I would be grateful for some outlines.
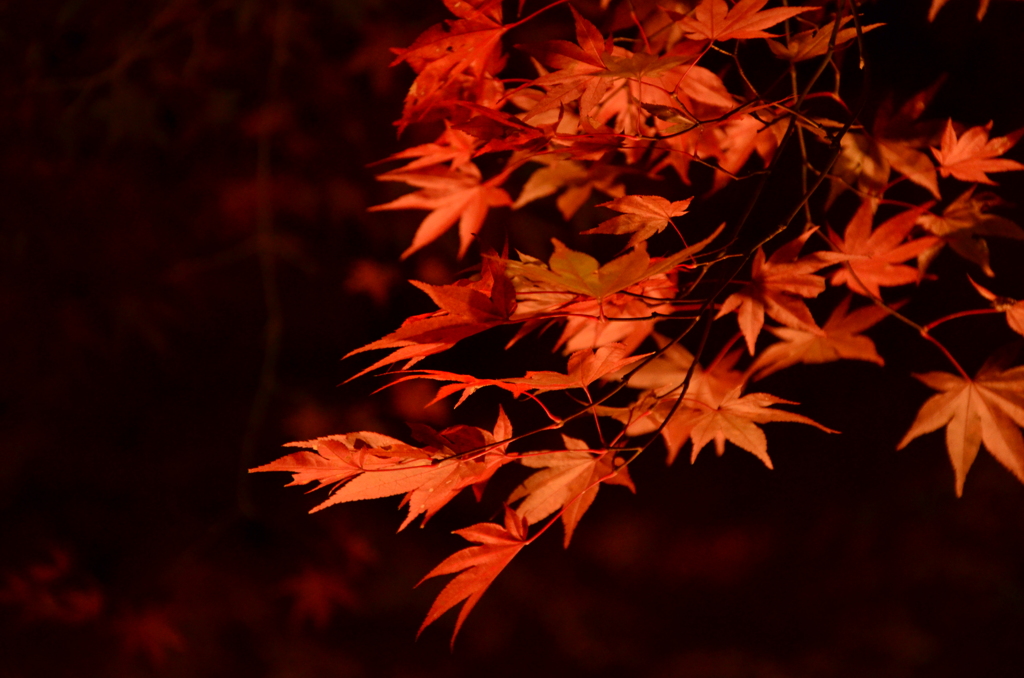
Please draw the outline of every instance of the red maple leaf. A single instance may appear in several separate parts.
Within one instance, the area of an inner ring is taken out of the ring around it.
[[[435,25],[426,31],[408,48],[392,50],[398,55],[392,66],[404,61],[412,67],[417,76],[406,97],[402,118],[396,123],[400,132],[411,123],[444,113],[453,112],[452,101],[467,100],[490,103],[497,101],[503,92],[501,81],[494,77],[504,64],[500,39],[503,34],[513,26],[502,26],[501,0],[444,0],[448,9],[459,18]]]
[[[459,573],[442,590],[430,608],[416,636],[452,607],[464,602],[457,619],[451,641],[452,645],[467,616],[497,576],[530,540],[527,539],[528,524],[510,508],[506,506],[504,527],[493,523],[481,523],[453,532],[472,542],[479,544],[462,550],[450,556],[429,572],[419,583],[436,576]]]
[[[1003,217],[990,213],[991,208],[1006,205],[1005,201],[988,191],[975,194],[976,184],[972,186],[947,206],[941,216],[928,212],[919,215],[918,222],[926,231],[940,238],[939,242],[918,256],[918,266],[923,272],[946,244],[962,258],[978,265],[987,276],[992,278],[995,274],[990,265],[989,246],[986,238],[990,236],[1024,240],[1024,231],[1015,223]]]
[[[809,7],[785,7],[762,10],[768,0],[740,0],[730,9],[725,0],[703,0],[690,14],[685,15],[670,11],[669,15],[677,19],[677,24],[686,37],[696,40],[724,41],[731,39],[770,38],[779,37],[763,30],[810,9]]]
[[[790,36],[786,42],[771,40],[767,43],[776,56],[795,62],[823,55],[827,52],[835,27],[835,22],[831,21],[823,26],[795,33]],[[858,34],[858,28],[862,34],[884,25],[879,23],[855,27],[840,28],[834,40],[834,47],[838,48],[856,38]],[[848,24],[854,17],[845,15],[840,21],[840,26]]]
[[[408,209],[426,209],[431,211],[418,228],[411,245],[402,255],[403,259],[435,240],[458,221],[460,242],[459,257],[463,257],[481,227],[490,207],[511,206],[512,201],[507,192],[497,186],[506,178],[504,173],[484,182],[476,165],[467,161],[454,170],[440,167],[425,168],[415,172],[397,170],[378,176],[379,180],[403,182],[421,189],[384,204],[371,207],[369,211]]]
[[[716,318],[736,310],[738,323],[746,341],[749,352],[753,356],[756,339],[764,323],[764,314],[787,326],[815,331],[819,329],[802,298],[813,298],[825,290],[825,280],[813,272],[837,260],[822,254],[815,254],[801,259],[797,258],[802,247],[815,230],[809,230],[801,236],[781,247],[766,260],[763,250],[758,248],[752,264],[751,281],[744,288],[728,297],[722,305]]]
[[[627,246],[632,246],[665,229],[670,223],[679,231],[672,219],[686,214],[692,198],[671,202],[662,196],[642,195],[627,195],[599,205],[622,213],[621,215],[603,222],[596,227],[582,232],[588,234],[596,233],[609,234],[632,234]]]
[[[991,184],[996,184],[985,173],[1017,170],[1024,169],[1024,165],[1016,161],[998,157],[1014,146],[1024,132],[1024,128],[1009,135],[990,139],[989,134],[993,123],[970,128],[958,138],[950,119],[942,136],[941,148],[931,148],[940,165],[939,171],[943,177],[952,176],[963,181]]]
[[[708,443],[714,441],[717,454],[723,455],[727,440],[760,458],[770,469],[773,464],[767,454],[767,439],[757,424],[778,421],[785,421],[809,424],[828,432],[835,432],[802,415],[770,408],[777,404],[797,404],[766,393],[755,393],[741,396],[745,380],[745,375],[732,369],[740,353],[739,349],[719,356],[705,373],[696,366],[683,401],[676,407],[679,393],[694,357],[677,344],[632,376],[628,384],[632,387],[652,389],[631,408],[602,408],[599,413],[619,419],[627,425],[627,435],[636,436],[660,429],[668,451],[668,462],[672,463],[681,447],[689,439],[693,444],[691,463]]]
[[[590,197],[595,189],[615,198],[623,197],[625,189],[621,183],[621,176],[626,170],[602,163],[595,163],[589,167],[564,157],[543,155],[532,159],[545,165],[535,171],[526,182],[512,208],[517,209],[529,203],[553,194],[559,191],[563,191],[556,200],[556,204],[563,217],[569,221]]]
[[[538,393],[579,388],[586,390],[591,383],[618,371],[623,367],[642,359],[648,354],[630,356],[625,345],[614,343],[593,349],[584,349],[573,352],[570,356],[566,374],[552,371],[528,371],[524,377],[501,379],[486,379],[460,374],[435,370],[412,370],[410,374],[392,382],[389,386],[412,379],[427,379],[456,382],[441,387],[430,404],[456,392],[463,391],[455,407],[461,404],[469,395],[486,386],[495,386],[511,392],[517,397],[529,392]]]
[[[846,284],[852,292],[876,298],[881,297],[880,286],[895,286],[917,282],[920,276],[917,268],[899,264],[920,254],[940,242],[933,236],[927,236],[903,242],[919,219],[923,207],[905,211],[888,220],[875,229],[871,228],[877,202],[873,200],[865,200],[845,228],[843,240],[829,228],[828,238],[838,252],[846,256],[842,267],[833,274],[830,281],[833,285]]]
[[[511,425],[501,409],[493,432],[461,424],[437,433],[424,425],[414,425],[414,430],[431,444],[424,448],[417,448],[383,435],[365,432],[331,436],[290,444],[314,449],[288,455],[269,464],[254,468],[249,472],[284,471],[293,473],[292,485],[319,482],[317,488],[333,485],[330,497],[312,509],[311,513],[339,503],[406,494],[400,506],[409,505],[409,511],[399,530],[404,529],[416,516],[423,515],[425,522],[464,489],[475,486],[478,490],[501,466],[516,458],[505,453],[505,441],[511,434]]]
[[[445,351],[463,339],[495,326],[507,323],[517,307],[516,292],[511,282],[505,274],[505,260],[497,257],[484,257],[479,280],[461,280],[451,285],[437,286],[412,281],[415,285],[428,294],[440,306],[440,311],[408,317],[397,330],[380,339],[349,353],[345,357],[371,350],[390,348],[393,352],[355,375],[359,376],[380,367],[407,360],[406,369],[427,356]]]

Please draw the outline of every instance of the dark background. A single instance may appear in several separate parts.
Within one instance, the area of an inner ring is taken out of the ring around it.
[[[608,487],[583,521],[568,552],[554,535],[523,552],[485,595],[450,654],[448,616],[412,642],[440,581],[412,590],[419,578],[465,542],[448,532],[495,516],[502,483],[479,506],[461,497],[425,527],[396,535],[398,498],[346,505],[307,517],[318,497],[283,488],[285,475],[249,476],[245,469],[272,460],[286,441],[367,428],[405,438],[404,420],[453,423],[449,404],[422,410],[432,392],[416,384],[373,395],[379,377],[338,385],[369,362],[341,357],[431,306],[403,277],[444,283],[460,271],[451,237],[398,264],[422,213],[364,211],[397,195],[395,186],[376,184],[370,164],[401,148],[392,127],[412,73],[387,67],[390,46],[403,45],[445,16],[439,3],[415,0],[9,1],[0,2],[0,545],[0,676],[419,676],[624,675],[730,677],[1021,675],[1024,622],[1024,488],[985,452],[981,454],[958,501],[941,434],[926,436],[899,453],[893,448],[930,392],[907,372],[945,369],[938,354],[891,321],[872,332],[889,366],[850,363],[794,368],[763,381],[763,390],[804,403],[801,411],[844,435],[774,424],[767,429],[775,472],[737,449],[666,468],[656,452],[632,466],[639,494]],[[1024,126],[1024,4],[996,1],[980,25],[970,0],[953,0],[929,26],[925,1],[883,0],[866,7],[868,21],[889,22],[866,39],[873,81],[867,112],[885,96],[906,97],[949,74],[926,117],[995,125],[994,135]],[[941,337],[971,370],[1013,335],[997,315],[950,325]],[[921,320],[981,304],[962,279],[965,268],[946,252],[935,267],[940,276],[912,315]],[[572,234],[541,205],[507,220],[523,247]],[[995,292],[1024,297],[1021,248],[1001,241],[994,249]],[[549,335],[500,357],[506,376],[537,368],[553,339]],[[495,360],[496,340],[485,336],[436,366]],[[490,427],[498,401],[480,394],[458,421]],[[1013,201],[1024,188],[1020,177],[1003,173],[1001,194]],[[402,146],[430,139],[413,128]],[[504,403],[522,417],[528,405]]]

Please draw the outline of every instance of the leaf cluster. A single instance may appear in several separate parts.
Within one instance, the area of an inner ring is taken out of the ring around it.
[[[926,402],[899,446],[944,426],[958,493],[981,444],[1024,481],[1024,382],[1011,357],[988,362],[972,379],[931,330],[959,316],[1006,312],[1011,329],[1021,334],[1020,303],[976,286],[990,306],[920,324],[899,311],[907,297],[927,293],[931,264],[946,247],[990,277],[989,237],[1024,239],[1021,228],[992,211],[1002,204],[993,192],[976,193],[976,183],[995,184],[990,174],[1024,168],[1005,156],[1022,133],[991,137],[992,124],[972,127],[926,117],[934,86],[898,106],[886,101],[866,125],[862,101],[847,101],[840,63],[847,51],[863,55],[863,34],[882,26],[862,24],[856,3],[845,0],[802,6],[768,6],[768,0],[610,3],[612,11],[629,11],[631,24],[606,31],[571,3],[559,0],[516,22],[506,22],[499,0],[444,0],[453,16],[395,54],[416,73],[397,128],[440,122],[438,138],[390,156],[402,165],[379,176],[415,190],[371,209],[427,211],[403,258],[413,256],[458,223],[459,257],[465,257],[493,210],[518,210],[551,198],[567,221],[598,192],[610,216],[582,231],[621,244],[619,254],[605,261],[553,238],[550,257],[486,250],[469,275],[447,286],[413,282],[438,308],[409,318],[395,331],[353,352],[387,351],[361,373],[399,367],[392,384],[420,378],[440,382],[437,400],[459,393],[458,404],[485,387],[534,402],[549,422],[538,429],[516,432],[502,408],[492,430],[459,424],[441,431],[414,426],[418,446],[372,432],[350,433],[291,444],[302,449],[252,471],[291,471],[293,483],[330,487],[331,495],[313,510],[349,501],[399,495],[409,511],[400,529],[422,514],[424,522],[468,487],[480,497],[488,480],[504,466],[518,465],[534,471],[505,498],[504,525],[484,522],[456,532],[475,544],[453,555],[426,576],[455,574],[428,613],[424,627],[461,602],[455,633],[485,590],[515,555],[560,519],[567,544],[603,484],[634,487],[627,468],[660,439],[671,464],[688,442],[692,460],[711,443],[721,456],[730,443],[773,467],[763,424],[786,421],[837,432],[787,407],[799,404],[749,387],[752,382],[794,365],[849,360],[885,364],[867,330],[892,317],[942,354],[956,373],[932,372],[917,377],[939,393]],[[516,327],[513,343],[550,326],[560,330],[553,347],[565,355],[565,371],[531,371],[498,379],[418,367],[419,361],[454,348],[461,340],[504,326]],[[702,214],[709,195],[632,193],[629,180],[637,175],[694,193],[695,175],[709,170],[711,194],[733,183],[747,188],[744,216],[717,227]],[[505,77],[507,33],[546,14],[571,21],[576,39],[516,46],[530,58],[537,75],[527,80]],[[781,224],[759,217],[758,208],[768,178],[786,155],[797,159],[799,198]],[[751,46],[764,39],[773,58],[774,82],[755,88],[744,67]],[[563,435],[560,449],[537,449],[536,433],[559,430],[572,420],[594,422],[589,440]],[[710,327],[734,314],[738,332],[708,360]],[[830,287],[848,289],[838,305],[823,308],[820,296]],[[940,209],[954,182],[970,184]],[[895,200],[891,189],[901,183],[913,200]],[[836,208],[843,200],[859,204],[849,218]]]

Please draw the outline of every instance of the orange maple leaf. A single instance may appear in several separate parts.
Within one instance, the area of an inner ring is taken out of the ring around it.
[[[962,495],[965,478],[982,444],[1002,464],[1024,483],[1024,439],[1018,427],[1024,427],[1024,366],[1002,370],[1001,355],[987,360],[973,380],[945,372],[933,372],[912,375],[933,389],[941,392],[924,403],[912,425],[896,448],[901,449],[918,436],[946,427],[946,447],[954,469],[957,497]]]
[[[707,443],[714,441],[717,454],[722,455],[728,440],[758,457],[771,469],[772,463],[767,454],[767,442],[764,434],[756,424],[777,421],[786,421],[809,424],[828,432],[835,432],[802,415],[769,408],[777,404],[797,404],[766,393],[755,393],[741,396],[747,376],[733,368],[743,351],[724,349],[707,370],[694,366],[689,386],[683,399],[676,408],[680,390],[695,358],[684,348],[677,344],[669,347],[629,378],[628,386],[649,390],[630,408],[598,408],[598,414],[615,417],[625,424],[627,435],[638,436],[660,429],[668,452],[668,464],[672,463],[683,445],[690,439],[693,443],[692,462]],[[656,335],[663,348],[667,340]]]
[[[627,246],[632,246],[662,231],[671,223],[679,231],[672,219],[686,214],[692,198],[671,202],[662,196],[642,195],[627,195],[599,205],[622,213],[621,215],[605,221],[594,228],[582,232],[586,234],[632,234]]]
[[[585,442],[562,434],[565,451],[531,453],[520,457],[520,463],[531,468],[542,469],[529,477],[512,492],[508,499],[509,503],[524,499],[516,511],[528,524],[536,524],[558,510],[562,510],[561,518],[565,529],[564,546],[568,547],[577,524],[596,497],[601,483],[622,485],[636,491],[627,469],[612,451],[592,450]]]
[[[833,273],[830,282],[834,285],[846,284],[852,292],[880,299],[880,286],[896,286],[916,282],[920,279],[918,269],[898,263],[919,255],[940,242],[933,236],[926,236],[903,243],[916,224],[923,208],[919,208],[905,211],[888,220],[875,229],[871,228],[877,202],[869,199],[863,202],[846,227],[843,240],[829,228],[827,237],[838,252],[844,255],[844,265]]]
[[[667,12],[675,19],[684,36],[696,40],[724,41],[731,39],[770,38],[779,37],[763,30],[810,9],[809,7],[785,7],[762,10],[768,0],[740,0],[730,9],[725,0],[704,0],[690,14],[686,15],[671,11]]]
[[[552,110],[556,110],[578,100],[581,123],[585,130],[590,126],[588,120],[590,112],[614,85],[613,78],[606,77],[607,71],[603,58],[610,53],[611,41],[605,39],[597,28],[570,6],[575,21],[577,44],[562,40],[548,41],[538,46],[519,45],[519,48],[530,53],[542,63],[559,70],[543,74],[531,84],[544,90],[546,94],[532,105],[521,117],[524,122]]]
[[[427,356],[445,351],[461,340],[495,326],[507,323],[517,307],[516,292],[505,272],[505,259],[489,256],[484,259],[479,280],[461,280],[451,285],[438,286],[412,281],[414,285],[428,294],[440,306],[440,311],[408,317],[397,330],[378,340],[348,353],[345,357],[371,350],[390,348],[393,352],[356,374],[354,378],[380,367],[407,360],[406,369]]]
[[[455,407],[461,404],[469,395],[486,386],[495,386],[511,392],[517,397],[529,392],[540,393],[578,388],[586,390],[590,384],[620,370],[626,366],[642,359],[650,354],[629,356],[627,347],[619,343],[613,343],[593,349],[583,349],[572,353],[568,359],[567,374],[551,371],[528,371],[524,377],[501,379],[486,379],[460,374],[436,370],[412,370],[410,374],[392,382],[389,386],[412,379],[418,378],[457,382],[441,387],[430,404],[459,391],[463,392]]]
[[[436,576],[460,573],[445,586],[434,601],[417,633],[417,638],[426,627],[451,608],[465,601],[458,615],[451,641],[452,646],[465,619],[497,576],[530,540],[527,539],[528,523],[506,505],[504,527],[493,523],[480,523],[453,532],[478,545],[466,548],[448,557],[426,575],[419,583]]]
[[[836,432],[803,415],[783,410],[769,409],[775,404],[799,404],[765,393],[752,393],[741,397],[742,385],[709,403],[695,394],[686,396],[661,431],[668,453],[668,463],[672,463],[681,448],[688,440],[692,441],[691,464],[708,443],[714,441],[717,455],[724,454],[726,440],[754,455],[769,468],[774,468],[767,452],[767,439],[757,424],[785,421],[808,424],[830,433]],[[671,412],[677,395],[670,393],[652,403],[650,397],[644,398],[633,409],[643,409],[646,403],[647,411],[640,417],[636,417],[627,431],[629,435],[635,436],[655,430],[663,424]]]
[[[1018,225],[1006,218],[989,213],[990,208],[1007,204],[991,192],[982,192],[974,196],[975,184],[946,207],[941,216],[928,212],[920,215],[918,222],[926,231],[940,238],[939,242],[918,256],[918,266],[923,272],[946,244],[963,258],[980,266],[985,274],[992,278],[995,274],[990,265],[989,248],[986,237],[993,236],[1024,240],[1024,231]]]
[[[820,27],[792,34],[786,42],[769,39],[768,44],[773,53],[780,58],[795,62],[823,55],[827,52],[835,27],[835,22],[831,21]],[[840,28],[835,38],[834,47],[838,48],[854,39],[858,33],[858,28],[854,27]],[[885,24],[879,23],[860,26],[861,35]],[[840,21],[841,26],[852,20],[853,16],[844,16]]]
[[[1014,146],[1024,132],[1024,128],[1009,135],[990,139],[989,134],[993,124],[991,120],[987,125],[972,127],[958,137],[952,125],[952,120],[948,120],[941,142],[941,148],[932,147],[932,151],[940,165],[939,171],[943,177],[952,176],[963,181],[992,184],[996,183],[987,176],[987,172],[1011,171],[1024,169],[1024,165],[1016,161],[998,157]]]
[[[418,74],[406,97],[402,118],[396,123],[400,132],[409,124],[423,119],[430,114],[448,110],[452,100],[465,99],[489,101],[501,97],[501,82],[493,76],[503,65],[500,37],[513,25],[503,26],[501,0],[447,0],[445,4],[459,18],[435,25],[423,33],[410,47],[392,50],[398,55],[391,66],[405,61]]]
[[[940,132],[935,121],[920,121],[920,118],[942,84],[941,80],[911,97],[895,110],[892,99],[885,99],[877,112],[870,136],[851,131],[842,138],[842,153],[835,164],[833,171],[840,179],[833,179],[828,205],[847,187],[855,187],[862,193],[878,198],[886,190],[891,172],[894,168],[910,181],[926,189],[937,198],[941,197],[936,168],[931,159],[922,149],[937,141]]]
[[[415,425],[414,429],[431,444],[424,448],[417,448],[381,434],[362,432],[331,436],[289,444],[315,450],[295,453],[248,471],[252,472],[283,471],[294,473],[291,485],[319,482],[316,489],[333,484],[331,496],[312,509],[311,513],[339,503],[405,494],[400,506],[409,505],[409,512],[398,530],[404,529],[413,519],[422,514],[425,522],[466,487],[481,487],[501,466],[514,460],[515,456],[504,453],[506,445],[499,442],[511,436],[511,424],[500,408],[494,433],[476,427],[459,425],[437,432],[423,425]]]
[[[729,312],[736,311],[738,323],[746,341],[749,352],[753,355],[756,340],[764,323],[764,313],[786,326],[818,331],[818,327],[802,298],[814,298],[825,289],[825,280],[814,272],[834,261],[827,253],[815,254],[801,259],[797,258],[802,246],[815,230],[809,230],[798,238],[782,246],[766,260],[763,250],[758,248],[752,263],[751,280],[744,288],[728,297],[722,305],[716,317],[720,318]]]
[[[509,206],[513,203],[507,192],[497,186],[507,177],[503,173],[481,184],[481,173],[474,163],[465,162],[456,169],[432,167],[413,172],[402,170],[393,171],[378,176],[378,180],[403,182],[421,189],[384,204],[371,207],[369,211],[408,209],[426,209],[431,211],[418,228],[411,245],[401,255],[403,259],[435,240],[458,221],[460,242],[459,257],[464,256],[475,235],[481,228],[490,207]]]
[[[455,170],[470,162],[477,150],[478,145],[474,137],[450,126],[446,119],[445,123],[446,129],[435,142],[413,146],[398,152],[390,156],[386,160],[414,158],[409,162],[400,169],[405,172],[448,162],[450,169]]]
[[[663,259],[653,259],[647,254],[646,243],[641,242],[629,252],[603,265],[595,258],[585,253],[570,249],[556,239],[552,239],[554,251],[546,265],[537,259],[523,255],[523,262],[508,261],[508,273],[543,285],[550,291],[563,291],[591,297],[599,300],[640,282],[673,271],[700,252],[721,233],[724,224],[708,237]]]
[[[628,385],[632,388],[648,390],[659,398],[673,392],[681,386],[694,361],[694,356],[679,343],[669,345],[670,339],[656,333],[653,338],[661,351],[660,355],[649,361],[629,378]],[[710,368],[705,370],[700,364],[695,366],[687,394],[707,402],[717,402],[722,400],[726,394],[745,383],[746,378],[743,372],[733,369],[740,356],[740,350],[724,352],[713,360]]]
[[[590,197],[594,189],[598,190],[612,197],[622,197],[626,191],[619,178],[625,170],[601,163],[586,167],[580,163],[557,156],[541,156],[532,159],[545,165],[535,171],[525,183],[519,196],[513,205],[513,209],[517,209],[529,203],[563,190],[556,200],[556,204],[565,221],[569,221]]]
[[[673,434],[676,439],[688,437],[692,442],[691,464],[707,443],[714,441],[717,456],[722,456],[727,440],[756,456],[769,468],[774,468],[767,452],[767,438],[756,424],[772,422],[793,422],[811,425],[829,433],[837,432],[822,425],[803,415],[782,410],[769,409],[775,404],[799,404],[765,393],[752,393],[740,397],[741,387],[728,394],[715,406],[698,401],[691,402],[674,428]]]
[[[884,366],[884,360],[879,356],[871,339],[859,334],[877,323],[888,315],[885,309],[872,305],[848,312],[852,296],[848,295],[834,310],[827,321],[819,331],[787,327],[771,327],[767,329],[781,339],[761,353],[747,370],[758,379],[798,363],[819,364],[845,359],[862,360]]]

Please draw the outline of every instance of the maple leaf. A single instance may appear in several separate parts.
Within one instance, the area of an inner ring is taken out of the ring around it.
[[[910,428],[896,448],[901,449],[918,436],[946,427],[947,450],[954,470],[957,497],[962,495],[965,478],[982,444],[1002,464],[1024,483],[1024,438],[1018,428],[1024,426],[1024,366],[1003,370],[1003,356],[998,355],[986,361],[973,379],[943,372],[932,372],[912,375],[938,393],[924,403]]]
[[[568,547],[575,529],[579,521],[595,499],[601,483],[623,485],[635,493],[635,488],[626,468],[612,451],[591,450],[585,442],[562,434],[566,450],[531,454],[520,457],[520,463],[531,468],[543,469],[529,476],[508,498],[509,504],[524,499],[516,511],[528,524],[535,524],[557,511],[562,510],[561,517],[565,531],[564,546]]]
[[[316,489],[333,484],[331,496],[312,509],[311,513],[339,503],[405,494],[400,506],[409,505],[409,512],[398,530],[404,529],[416,516],[424,515],[424,523],[466,487],[481,487],[501,466],[516,458],[505,453],[505,445],[499,443],[511,434],[511,425],[500,408],[494,434],[476,427],[456,425],[438,433],[423,425],[414,425],[414,430],[430,443],[426,448],[417,448],[380,434],[362,432],[331,436],[289,444],[315,450],[295,453],[254,469],[249,472],[284,471],[293,473],[292,485],[319,482]]]
[[[395,349],[392,353],[356,374],[354,378],[380,367],[406,360],[406,369],[427,356],[445,351],[462,339],[498,325],[507,323],[517,308],[516,292],[505,272],[505,260],[497,257],[484,257],[479,280],[461,280],[452,285],[436,286],[412,281],[416,286],[428,294],[441,309],[437,312],[413,316],[405,320],[400,328],[380,339],[349,353],[345,357],[371,350],[390,348]]]
[[[591,297],[599,300],[646,279],[672,271],[705,248],[722,230],[724,224],[707,238],[664,259],[653,260],[648,256],[645,243],[641,242],[631,251],[602,266],[597,259],[585,253],[570,249],[556,239],[551,239],[555,249],[546,266],[541,262],[531,257],[526,257],[523,262],[508,262],[508,271],[515,276],[521,276],[534,282],[544,284],[551,290],[570,292]]]
[[[888,315],[885,309],[872,305],[848,312],[852,297],[848,295],[833,311],[828,320],[819,331],[789,327],[769,328],[767,329],[782,340],[770,346],[758,356],[747,370],[758,379],[798,363],[819,364],[845,359],[862,360],[884,366],[884,360],[879,356],[871,339],[859,334],[877,323]]]
[[[406,97],[402,118],[396,123],[401,133],[409,123],[425,119],[431,114],[451,112],[453,100],[469,100],[489,103],[497,101],[502,92],[501,81],[492,76],[504,65],[500,37],[514,25],[502,26],[501,0],[444,0],[448,9],[459,18],[435,25],[426,31],[408,48],[394,50],[398,56],[391,65],[407,62],[417,75]]]
[[[805,304],[800,298],[814,298],[825,289],[825,280],[820,276],[814,275],[814,271],[838,260],[823,253],[797,259],[799,252],[808,238],[814,233],[813,228],[796,239],[782,246],[766,260],[763,250],[758,248],[752,263],[751,280],[744,288],[728,297],[722,305],[716,317],[720,318],[729,312],[736,311],[739,326],[744,336],[750,354],[754,355],[754,345],[764,323],[765,313],[777,321],[787,326],[815,331],[819,329]]]
[[[562,40],[548,41],[539,46],[519,45],[520,49],[532,54],[542,62],[558,71],[541,75],[531,85],[544,89],[547,94],[521,116],[524,122],[551,110],[555,110],[579,99],[579,115],[585,129],[590,112],[614,85],[612,78],[602,77],[608,71],[602,58],[609,53],[610,45],[595,26],[581,15],[570,5],[575,21],[577,44]]]
[[[623,214],[603,222],[596,227],[582,232],[586,234],[632,234],[627,246],[633,246],[642,241],[663,230],[671,223],[673,218],[685,215],[692,198],[672,202],[660,196],[644,195],[629,195],[598,205],[623,213]]]
[[[835,27],[835,22],[831,21],[820,27],[796,33],[789,37],[788,43],[769,39],[768,44],[775,56],[795,62],[823,55],[827,52]],[[858,29],[854,27],[840,28],[835,38],[834,47],[838,48],[857,37]],[[861,35],[885,24],[879,23],[860,26]],[[853,16],[844,16],[840,21],[841,26],[852,20]]]
[[[918,266],[921,271],[925,270],[946,244],[961,257],[980,266],[985,274],[990,277],[995,275],[989,263],[989,247],[985,237],[992,236],[1024,240],[1024,231],[1018,225],[1006,218],[988,213],[991,208],[1005,204],[1001,199],[988,191],[974,195],[976,185],[970,188],[945,208],[941,216],[931,213],[921,214],[917,223],[923,226],[925,230],[941,239],[938,243],[918,256]]]
[[[316,481],[318,489],[343,483],[371,468],[397,463],[401,460],[429,460],[429,455],[396,439],[374,432],[355,432],[346,434],[322,437],[311,440],[287,443],[286,447],[310,448],[284,456],[270,463],[249,470],[250,473],[280,471],[293,473],[293,479],[286,486],[305,485]],[[387,450],[386,456],[361,453],[365,449]]]
[[[672,463],[681,447],[689,439],[693,444],[691,463],[709,442],[714,441],[716,452],[720,457],[724,452],[726,441],[730,441],[759,458],[771,469],[772,463],[767,453],[767,440],[757,424],[779,421],[787,421],[808,424],[830,433],[836,432],[802,415],[787,411],[770,409],[775,404],[798,404],[766,393],[753,393],[742,397],[743,375],[730,369],[741,351],[734,351],[711,370],[721,372],[712,378],[696,371],[682,403],[666,422],[678,397],[674,391],[681,385],[683,379],[666,380],[665,387],[642,398],[635,407],[617,411],[605,409],[600,413],[613,416],[627,423],[627,435],[636,436],[660,429],[668,451],[668,463]],[[665,376],[638,376],[630,381],[631,387],[660,382]],[[729,391],[722,392],[730,383],[735,384]]]
[[[513,150],[525,155],[540,151],[551,137],[545,130],[522,122],[517,116],[487,107],[468,102],[459,102],[460,107],[477,114],[454,128],[487,143],[476,153],[481,154],[491,152]]]
[[[1024,169],[1024,165],[1016,161],[998,157],[1014,146],[1024,132],[1024,128],[1009,135],[990,139],[989,134],[993,124],[991,121],[985,126],[972,127],[958,137],[952,125],[952,120],[948,120],[941,142],[941,148],[932,147],[932,151],[940,165],[939,171],[943,177],[951,176],[964,181],[991,184],[996,184],[985,173],[1017,170]]]
[[[460,405],[469,395],[486,386],[495,386],[511,392],[517,397],[528,392],[539,393],[577,388],[586,390],[590,384],[643,358],[650,354],[629,356],[627,347],[618,342],[593,349],[585,349],[573,352],[568,359],[567,374],[551,371],[528,371],[523,378],[484,379],[466,375],[434,370],[413,370],[411,374],[394,381],[390,385],[417,378],[457,382],[440,388],[430,404],[461,390],[462,394],[455,406]]]
[[[445,123],[446,129],[435,142],[413,146],[391,155],[387,160],[415,158],[402,167],[401,171],[406,172],[448,162],[451,170],[456,170],[470,162],[475,154],[478,145],[475,137],[460,130],[452,128],[446,119]]]
[[[810,9],[809,7],[786,7],[762,10],[768,0],[740,0],[730,9],[725,0],[703,0],[688,16],[670,11],[669,15],[677,19],[677,24],[684,36],[696,40],[724,41],[731,39],[770,38],[778,37],[763,30]]]
[[[419,227],[409,248],[401,255],[403,259],[435,240],[458,221],[460,242],[459,257],[463,256],[480,228],[490,207],[507,206],[513,204],[507,192],[497,186],[506,177],[503,173],[481,184],[481,173],[475,164],[466,162],[456,170],[441,168],[427,168],[414,172],[399,170],[379,175],[379,180],[404,182],[421,189],[384,204],[371,207],[369,211],[408,209],[426,209],[431,211]]]
[[[673,343],[664,335],[656,334],[652,337],[662,352],[642,367],[629,378],[628,385],[632,388],[649,390],[659,397],[672,392],[679,388],[694,362],[694,356],[679,343]],[[695,366],[688,390],[688,394],[709,402],[718,402],[728,393],[744,383],[746,379],[744,373],[733,369],[740,356],[740,351],[729,351],[713,359],[710,369],[704,369],[699,363]]]
[[[765,393],[752,393],[740,397],[741,388],[737,388],[725,396],[716,407],[696,400],[697,409],[688,409],[692,416],[683,415],[680,427],[673,432],[677,440],[687,434],[692,443],[691,464],[708,442],[714,441],[717,456],[724,454],[725,442],[730,441],[760,459],[770,469],[774,467],[767,453],[767,441],[765,435],[757,425],[770,422],[793,422],[811,425],[829,433],[837,433],[803,415],[781,410],[769,409],[775,404],[799,404]]]
[[[665,157],[653,168],[656,173],[666,166],[671,166],[684,183],[690,184],[689,172],[694,160],[700,160],[706,164],[712,159],[717,159],[718,163],[711,192],[719,190],[741,170],[755,152],[766,163],[774,154],[788,124],[785,120],[771,125],[770,113],[762,111],[757,118],[744,112],[729,116],[716,123],[696,124],[679,123],[658,130],[665,137],[658,140],[657,147],[665,151]],[[710,115],[716,117],[723,115],[723,110]]]
[[[525,319],[525,323],[510,344],[530,332],[547,325],[554,319],[564,318],[564,329],[555,346],[567,353],[621,343],[631,353],[650,334],[659,315],[668,315],[687,306],[673,301],[678,288],[669,274],[658,274],[644,279],[618,292],[600,299],[546,289],[545,284],[518,277],[515,282],[521,300],[516,316]]]
[[[436,576],[459,573],[442,590],[434,601],[417,633],[417,638],[425,628],[454,606],[464,602],[457,618],[451,642],[452,646],[467,616],[497,576],[530,540],[527,539],[528,523],[506,505],[504,527],[493,523],[480,523],[453,532],[478,545],[463,549],[448,557],[426,575],[419,583]]]
[[[571,220],[580,207],[589,199],[594,189],[616,198],[624,196],[625,188],[620,182],[620,176],[625,170],[601,163],[587,167],[580,163],[559,156],[541,156],[532,159],[545,165],[534,172],[525,183],[519,196],[513,205],[513,209],[517,209],[529,203],[563,190],[557,199],[556,204],[563,217],[567,221]]]
[[[991,302],[994,309],[1006,313],[1006,319],[1008,324],[1011,329],[1019,334],[1024,335],[1024,301],[1019,301],[1008,297],[1004,297],[996,295],[987,289],[978,284],[972,279],[968,278],[971,283],[979,294]]]
[[[895,286],[917,282],[919,278],[918,269],[898,263],[915,257],[937,244],[939,240],[933,236],[927,236],[903,242],[918,221],[922,208],[907,210],[888,220],[872,231],[871,226],[877,202],[869,199],[863,202],[846,227],[843,240],[829,228],[827,237],[837,251],[845,255],[844,266],[833,273],[830,282],[834,285],[846,284],[852,292],[880,299],[880,286]]]
[[[870,196],[881,196],[887,186],[891,171],[895,169],[912,182],[926,189],[937,198],[941,197],[938,185],[938,175],[934,164],[929,156],[921,150],[937,140],[941,131],[936,121],[919,121],[922,115],[942,84],[942,79],[911,97],[895,110],[892,99],[886,99],[878,109],[870,136],[850,131],[842,140],[842,152],[832,171],[842,179],[833,181],[828,201],[830,205],[845,185],[854,186]]]

